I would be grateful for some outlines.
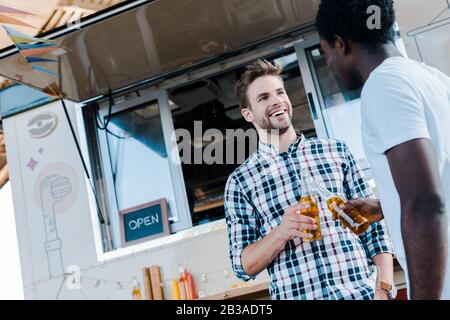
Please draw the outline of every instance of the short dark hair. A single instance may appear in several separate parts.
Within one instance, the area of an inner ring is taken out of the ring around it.
[[[391,40],[393,35],[393,25],[395,21],[395,12],[393,4],[393,0],[322,0],[319,7],[316,19],[316,24],[320,37],[327,41],[334,48],[334,44],[335,34],[346,40],[350,40],[366,46],[372,49],[375,49]],[[380,17],[381,23],[379,28],[369,29],[366,22],[373,13],[372,11],[367,12],[369,7],[375,5],[380,9]]]
[[[280,66],[276,64],[274,65],[264,59],[260,59],[246,66],[245,70],[236,84],[235,88],[235,92],[239,102],[241,108],[248,108],[250,103],[248,99],[247,92],[250,85],[258,78],[269,75],[278,77],[282,80],[281,74],[281,70]]]

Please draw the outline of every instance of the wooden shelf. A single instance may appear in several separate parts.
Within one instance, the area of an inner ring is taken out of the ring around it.
[[[236,288],[230,289],[218,294],[212,295],[197,299],[200,300],[251,300],[251,299],[255,300],[259,300],[263,299],[267,300],[270,299],[269,290],[269,282],[264,282],[255,285],[247,286]]]
[[[224,205],[224,200],[222,199],[214,201],[202,205],[194,208],[194,213],[198,213],[204,211],[216,208]]]

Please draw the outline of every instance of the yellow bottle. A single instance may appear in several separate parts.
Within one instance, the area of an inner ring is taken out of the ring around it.
[[[180,288],[179,284],[177,280],[172,280],[172,299],[175,300],[181,300],[181,295]]]
[[[137,279],[134,279],[133,282],[132,299],[135,300],[142,300],[142,296]]]
[[[306,241],[310,241],[321,240],[322,236],[320,228],[320,223],[319,212],[316,199],[313,195],[311,188],[309,179],[307,179],[306,175],[305,177],[306,173],[302,172],[301,179],[301,183],[302,195],[299,201],[300,205],[301,205],[300,214],[306,216],[310,217],[314,219],[318,229],[312,230],[308,229],[304,229],[303,232],[312,234],[313,236],[312,238],[304,239]]]
[[[300,214],[310,217],[314,219],[318,229],[312,230],[308,229],[304,229],[303,232],[312,234],[314,236],[311,238],[305,238],[304,240],[308,241],[321,240],[322,236],[320,229],[320,223],[319,212],[318,208],[317,203],[313,195],[306,195],[301,197],[300,201],[301,207]]]

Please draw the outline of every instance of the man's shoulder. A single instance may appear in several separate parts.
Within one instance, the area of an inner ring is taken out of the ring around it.
[[[390,112],[395,111],[391,106],[397,104],[399,99],[405,95],[412,97],[417,95],[420,87],[421,77],[424,74],[423,69],[417,62],[407,58],[401,57],[395,57],[384,62],[372,72],[362,88],[361,95],[361,119],[363,132],[374,125],[374,121],[384,121]]]
[[[363,87],[361,95],[362,97],[368,93],[373,93],[379,97],[381,90],[386,93],[385,89],[393,86],[398,87],[413,87],[418,84],[414,83],[420,81],[424,75],[425,66],[412,59],[401,57],[394,57],[387,60],[374,70],[372,72]]]

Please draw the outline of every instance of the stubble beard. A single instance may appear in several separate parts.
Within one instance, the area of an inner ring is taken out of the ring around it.
[[[259,122],[259,127],[267,132],[267,134],[272,135],[282,135],[288,131],[292,124],[291,120],[293,115],[289,114],[289,116],[288,120],[284,123],[272,124],[271,119],[264,116]]]

